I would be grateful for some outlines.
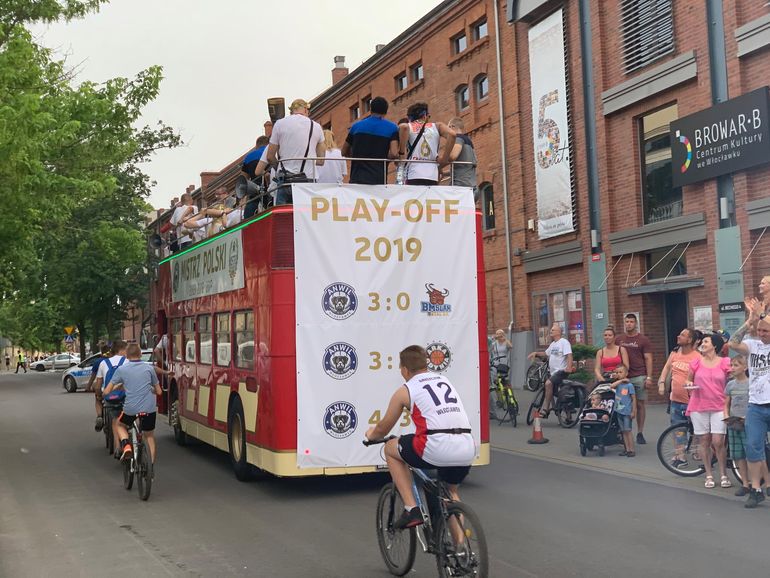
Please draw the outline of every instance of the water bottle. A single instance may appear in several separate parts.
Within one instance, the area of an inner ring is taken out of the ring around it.
[[[401,185],[405,184],[405,163],[398,163],[396,174],[395,181],[397,185]]]

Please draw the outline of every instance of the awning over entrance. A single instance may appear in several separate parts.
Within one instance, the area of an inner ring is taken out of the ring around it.
[[[667,282],[649,283],[628,288],[628,295],[635,295],[659,293],[677,291],[681,291],[693,288],[703,287],[705,283],[703,278],[690,279]]]

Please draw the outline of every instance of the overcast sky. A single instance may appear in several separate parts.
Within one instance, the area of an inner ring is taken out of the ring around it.
[[[201,171],[217,171],[250,148],[268,118],[266,98],[281,95],[290,103],[295,97],[309,100],[330,86],[334,55],[346,55],[346,65],[352,70],[373,54],[376,43],[387,43],[438,4],[439,0],[389,0],[385,2],[342,0],[295,0],[291,2],[268,2],[261,0],[116,0],[85,20],[34,29],[39,41],[66,54],[70,63],[81,64],[80,79],[99,81],[118,76],[131,76],[153,64],[163,65],[165,76],[159,98],[147,108],[143,123],[151,124],[160,118],[180,131],[187,146],[158,153],[144,170],[157,182],[149,201],[156,207],[166,207],[172,196],[179,196],[188,184],[199,185]]]

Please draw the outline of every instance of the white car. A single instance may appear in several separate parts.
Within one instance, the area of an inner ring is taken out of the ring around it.
[[[100,357],[100,353],[88,357],[82,362],[70,368],[62,374],[62,385],[65,390],[70,393],[74,393],[79,389],[84,389],[88,383],[91,373],[93,364],[96,358]],[[152,349],[142,350],[142,360],[148,362],[152,361]]]
[[[29,365],[29,369],[32,370],[43,371],[51,369],[64,369],[80,363],[80,357],[72,354],[56,354],[39,361],[33,362]]]

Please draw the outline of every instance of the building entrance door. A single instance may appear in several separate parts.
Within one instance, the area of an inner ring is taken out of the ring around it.
[[[670,352],[676,345],[676,339],[681,330],[688,326],[688,313],[687,294],[684,290],[679,292],[669,292],[664,294],[664,308],[666,339],[668,346],[667,352]]]

